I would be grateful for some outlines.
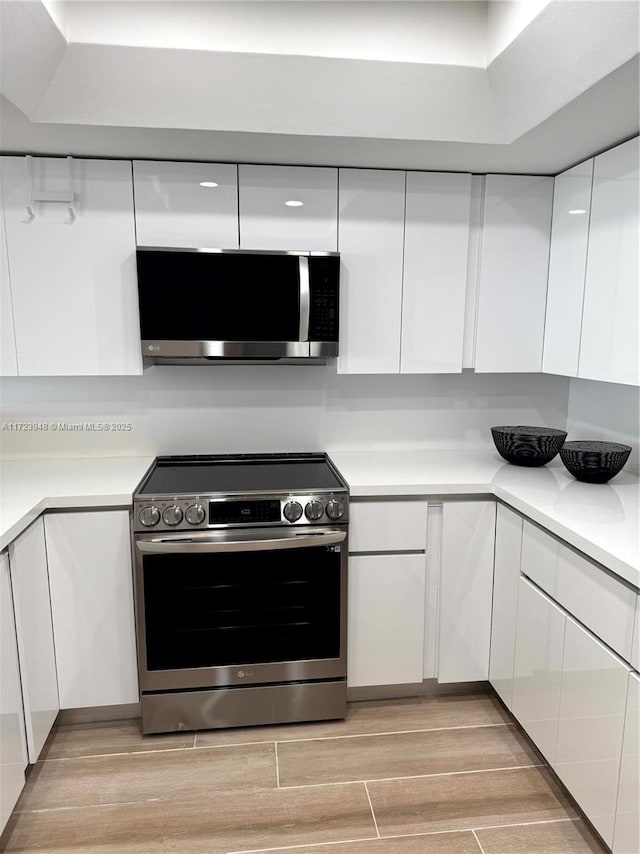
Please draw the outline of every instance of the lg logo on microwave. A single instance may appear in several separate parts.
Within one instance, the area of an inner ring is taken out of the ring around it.
[[[147,350],[153,352],[157,352],[161,349],[159,345],[153,345],[151,344],[147,346]]]
[[[245,678],[254,676],[255,671],[253,670],[238,670],[236,675],[240,678]]]

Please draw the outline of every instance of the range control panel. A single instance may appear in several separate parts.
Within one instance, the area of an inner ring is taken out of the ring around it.
[[[206,496],[192,497],[177,496],[173,499],[167,496],[138,498],[134,503],[134,529],[139,532],[151,530],[165,531],[170,530],[192,530],[249,525],[261,526],[276,525],[298,525],[323,524],[348,521],[348,496],[342,492],[317,495],[312,494],[265,497],[249,496],[217,499]]]

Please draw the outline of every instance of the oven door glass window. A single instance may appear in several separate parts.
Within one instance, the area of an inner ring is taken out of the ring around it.
[[[146,630],[147,671],[338,658],[340,653],[341,554],[335,547],[321,546],[301,549],[210,554],[173,554],[145,555],[143,562],[144,609]]]

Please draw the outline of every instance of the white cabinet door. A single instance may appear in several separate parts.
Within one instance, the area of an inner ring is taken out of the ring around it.
[[[36,762],[57,716],[60,706],[59,702],[46,547],[43,518],[39,517],[9,548],[9,554],[14,600],[28,748],[30,763]]]
[[[25,769],[27,765],[27,755],[25,737],[21,687],[10,575],[9,562],[6,553],[0,556],[0,834],[5,826],[17,801],[25,782]]]
[[[201,163],[189,163],[165,161],[133,161],[136,233],[138,245],[199,248],[239,248],[237,165],[233,164]]]
[[[637,673],[630,673],[629,678],[621,763],[613,844],[613,854],[637,854],[640,848],[640,679]]]
[[[339,197],[339,247],[341,258],[340,340],[339,373],[364,374],[398,373],[400,369],[400,349],[404,232],[405,172],[395,171],[341,169]]]
[[[421,683],[423,678],[425,585],[425,555],[392,555],[382,555],[349,557],[348,687]]]
[[[1,177],[0,175],[0,376],[17,376],[17,360],[13,313],[13,309],[7,251],[4,206]]]
[[[28,213],[29,199],[27,157],[2,157],[0,164],[4,192],[8,251],[19,375],[118,375],[142,373],[135,259],[135,237],[131,165],[130,161],[73,160],[70,169],[76,219],[71,221],[68,204],[59,201],[33,202],[34,218]],[[70,193],[66,158],[32,158],[31,165],[32,197]]]
[[[461,373],[462,367],[471,199],[471,174],[408,172],[406,178],[406,207],[402,312],[402,333],[400,369],[402,373]]]
[[[510,175],[486,175],[484,217],[479,283],[475,360],[475,371],[480,372],[539,372],[541,368],[543,343],[552,205],[553,177]]]
[[[589,220],[593,171],[593,158],[555,177],[547,301],[542,372],[571,376],[577,376],[578,369],[589,230]]]
[[[125,511],[48,513],[45,520],[61,709],[133,703],[139,700],[136,661],[129,514]]]
[[[578,375],[584,378],[637,385],[640,381],[639,335],[640,294],[638,261],[640,220],[639,215],[639,138],[637,137],[595,158],[581,345]]]
[[[338,169],[329,168],[282,166],[239,165],[238,169],[240,232],[240,246],[245,249],[337,251],[337,225]]]
[[[488,680],[489,668],[496,506],[494,501],[445,501],[443,505],[443,517],[441,559],[439,638],[438,649],[438,682],[443,683]]]
[[[514,658],[517,609],[523,518],[503,505],[497,504],[493,591],[489,680],[507,707],[511,709],[514,671]]]
[[[566,616],[562,610],[529,582],[526,578],[520,577],[519,588],[514,669],[512,712],[550,764],[555,761],[562,676],[563,652]]]
[[[556,760],[553,768],[608,845],[612,844],[623,736],[629,668],[594,637],[571,619],[567,618],[566,626]]]

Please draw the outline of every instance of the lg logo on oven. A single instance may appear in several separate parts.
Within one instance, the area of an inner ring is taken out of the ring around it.
[[[238,670],[236,675],[240,678],[245,678],[254,676],[254,671],[252,670]]]

